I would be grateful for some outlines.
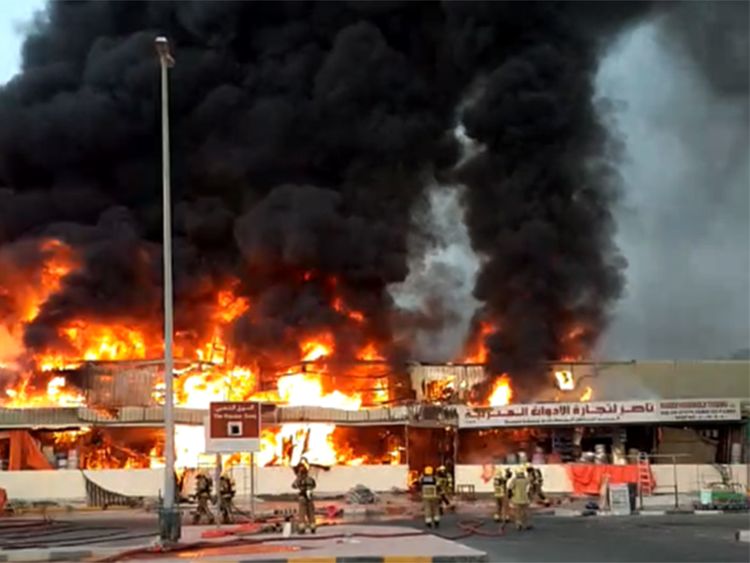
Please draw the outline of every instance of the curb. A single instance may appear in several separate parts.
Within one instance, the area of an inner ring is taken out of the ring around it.
[[[67,549],[59,548],[57,549],[22,549],[4,552],[0,552],[0,562],[19,562],[42,561],[79,561],[91,558],[101,558],[116,555],[123,552],[123,548],[91,549]]]
[[[712,516],[726,514],[733,514],[742,513],[735,510],[729,511],[719,510],[668,509],[670,510],[645,510],[633,512],[628,516],[657,516],[678,515],[695,515]],[[597,516],[601,517],[618,516],[627,516],[613,513],[609,511],[593,510],[574,510],[562,509],[544,513],[539,515],[558,517],[580,517]]]
[[[750,530],[738,530],[735,535],[736,541],[744,542],[746,543],[750,543]]]
[[[252,559],[252,563],[487,563],[489,559],[486,553],[472,555],[432,556],[423,557],[416,556],[352,556],[330,557],[300,557],[257,559]],[[54,550],[36,549],[20,550],[5,554],[0,552],[0,561],[7,562],[56,561],[80,561],[85,559],[111,557],[123,552],[122,548],[114,549],[109,548],[98,550]],[[232,560],[221,559],[223,563],[242,563],[242,559]]]
[[[283,559],[258,559],[248,560],[247,563],[485,563],[489,562],[488,555],[484,553],[480,555],[431,556],[422,557],[418,556],[352,556],[330,557],[294,557]],[[243,563],[242,560],[222,560],[222,563]]]

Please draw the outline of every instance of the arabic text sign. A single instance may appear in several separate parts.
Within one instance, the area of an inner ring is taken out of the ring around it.
[[[624,423],[740,420],[740,401],[735,399],[698,399],[696,400],[659,400],[565,403],[520,404],[501,407],[474,408],[464,407],[458,409],[459,427],[466,428],[543,425],[556,425],[590,423]]]
[[[260,443],[260,430],[261,412],[260,403],[252,402],[211,402],[209,411],[207,451],[217,453],[250,452],[259,451]]]

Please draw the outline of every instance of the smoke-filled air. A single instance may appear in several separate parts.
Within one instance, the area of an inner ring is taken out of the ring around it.
[[[494,374],[508,373],[520,397],[542,376],[542,361],[587,356],[606,326],[624,283],[625,261],[614,244],[613,206],[619,194],[618,147],[593,99],[599,60],[618,35],[651,12],[647,3],[302,2],[53,2],[38,16],[23,45],[22,71],[0,90],[0,359],[6,367],[64,367],[69,359],[157,358],[162,346],[160,89],[154,37],[167,35],[177,64],[170,70],[176,355],[187,358],[205,354],[205,342],[220,342],[238,365],[277,365],[324,356],[342,361],[379,359],[396,366],[419,358],[426,332],[457,321],[444,295],[425,308],[397,305],[391,290],[404,282],[436,237],[421,218],[434,186],[458,186],[460,216],[479,264],[472,294],[478,305],[459,354],[444,360],[487,362]],[[450,272],[435,268],[436,279],[424,291],[451,290]]]

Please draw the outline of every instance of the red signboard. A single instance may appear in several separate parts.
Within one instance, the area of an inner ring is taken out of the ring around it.
[[[258,451],[261,425],[261,412],[260,403],[254,402],[214,402],[210,404],[209,415],[207,451],[225,452],[247,452]]]

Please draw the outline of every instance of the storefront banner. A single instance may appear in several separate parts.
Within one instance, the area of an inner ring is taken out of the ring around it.
[[[567,403],[514,404],[498,407],[457,407],[459,428],[512,427],[516,426],[621,423],[672,422],[695,421],[729,421],[741,419],[740,401],[736,399],[691,399],[687,400],[655,400]]]

